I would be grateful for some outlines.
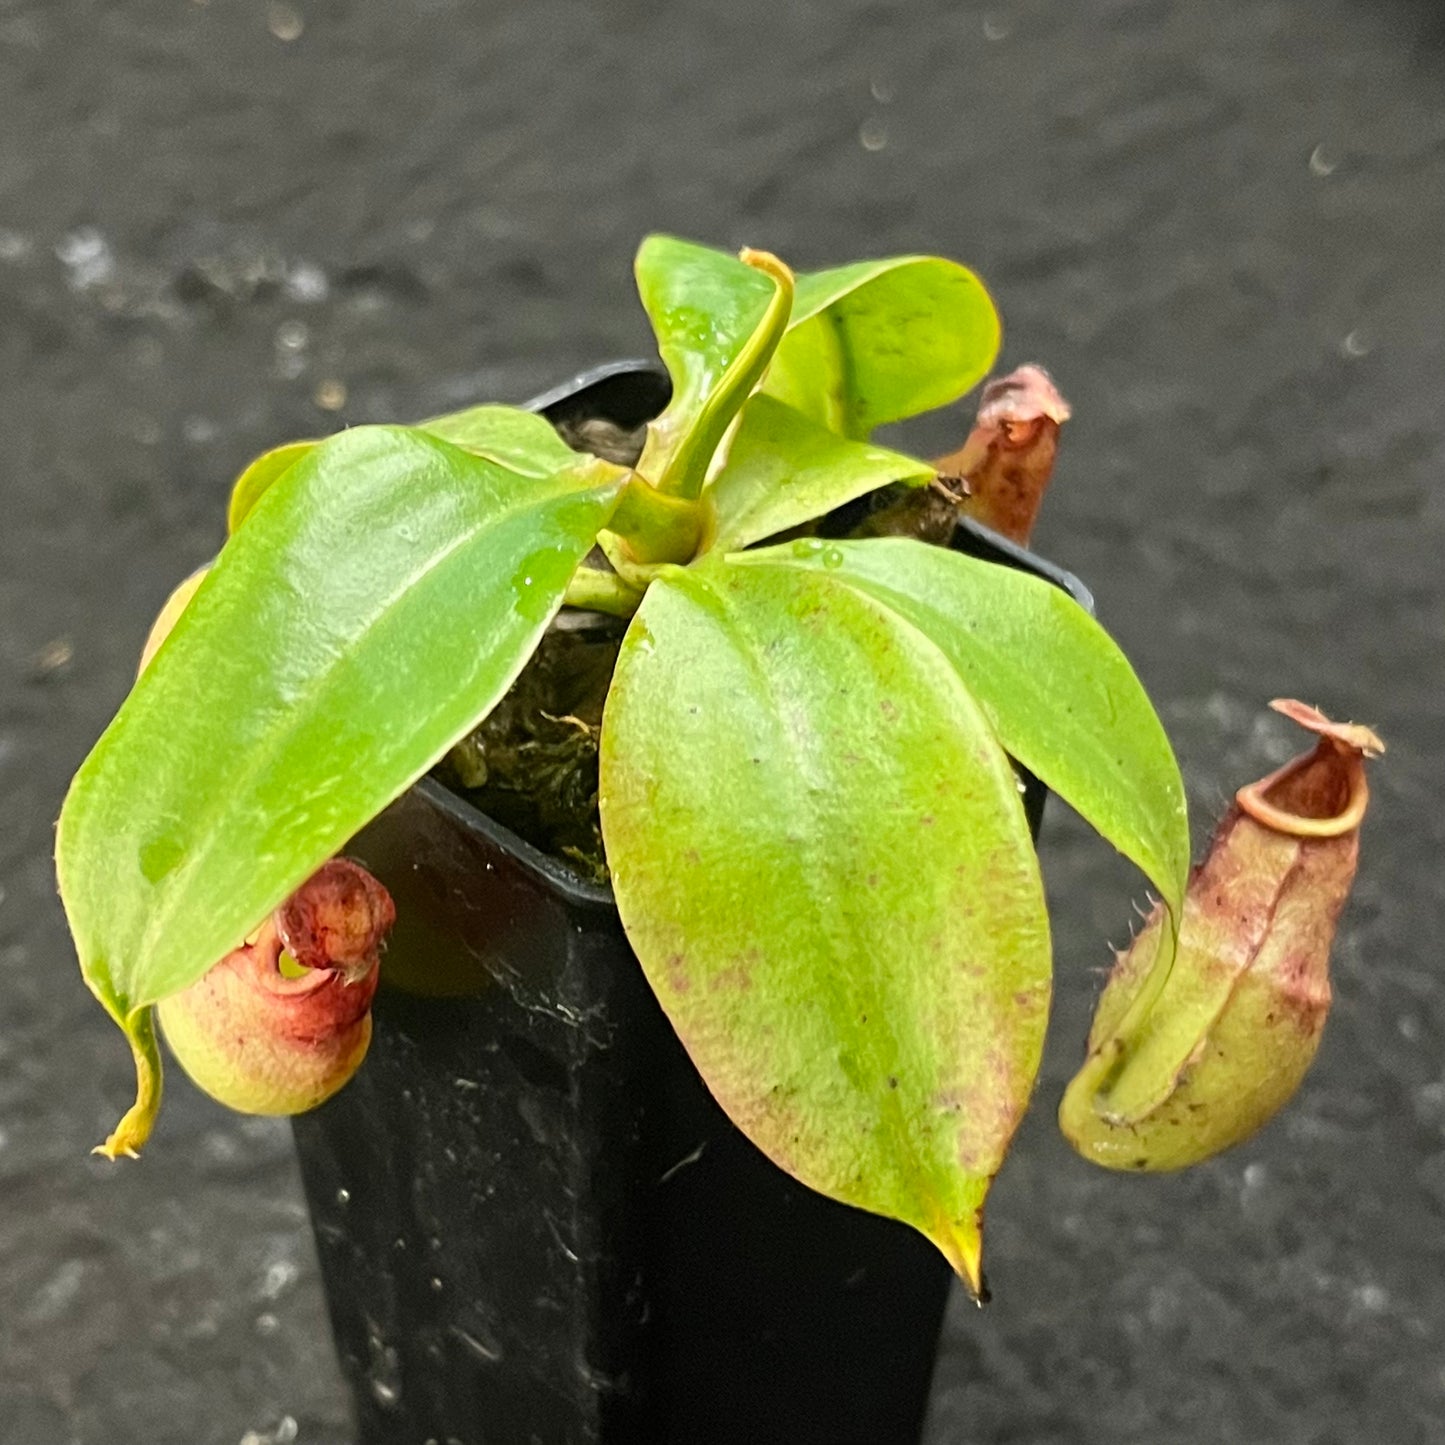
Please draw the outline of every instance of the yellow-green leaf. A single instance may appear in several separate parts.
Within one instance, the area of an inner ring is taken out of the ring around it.
[[[712,511],[710,546],[719,551],[735,550],[813,519],[850,500],[892,482],[922,483],[936,474],[929,463],[868,443],[848,440],[766,394],[756,395],[744,406],[726,462],[709,489]]]
[[[844,437],[865,438],[879,425],[900,420],[954,401],[986,376],[998,352],[1002,331],[993,303],[978,277],[958,263],[935,257],[915,256],[857,263],[798,277],[791,327],[771,363],[763,388]]]
[[[1164,729],[1132,667],[1101,625],[1059,587],[1027,573],[910,539],[878,538],[818,546],[807,543],[774,547],[735,558],[737,565],[824,572],[898,613],[925,634],[950,659],[1007,750],[1143,871],[1178,918],[1191,856],[1186,804],[1181,774]]]
[[[740,1128],[785,1170],[831,1197],[908,1222],[933,1240],[975,1291],[980,1288],[981,1206],[1033,1086],[1051,989],[1048,928],[1036,859],[1011,766],[949,659],[908,622],[825,572],[741,566],[717,559],[655,581],[628,631],[603,723],[600,797],[605,841],[623,924],[656,993],[711,1091]]]
[[[267,451],[250,463],[233,485],[227,513],[228,532],[234,533],[246,519],[264,494],[299,460],[310,453],[319,443],[312,441],[300,441],[282,445]]]

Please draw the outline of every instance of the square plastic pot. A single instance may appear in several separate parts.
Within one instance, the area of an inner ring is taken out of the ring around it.
[[[920,1435],[951,1272],[932,1246],[908,1228],[817,1196],[778,1169],[733,1127],[709,1095],[652,995],[622,931],[609,890],[586,883],[428,778],[381,815],[347,848],[389,887],[399,910],[375,1005],[372,1049],[359,1075],[330,1103],[293,1121],[338,1350],[356,1400],[361,1445],[642,1445],[912,1445]],[[533,403],[552,418],[598,416],[632,427],[666,402],[666,375],[630,362],[590,373]],[[1075,580],[980,529],[962,527],[954,545],[1043,575],[1090,601]],[[1027,777],[1026,807],[1036,832],[1045,792]]]

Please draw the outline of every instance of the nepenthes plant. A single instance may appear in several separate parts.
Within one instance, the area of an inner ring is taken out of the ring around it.
[[[769,253],[729,254],[658,235],[639,250],[635,275],[673,391],[628,462],[577,452],[539,415],[490,404],[413,425],[367,425],[267,452],[235,484],[221,554],[173,597],[136,686],[76,776],[58,826],[58,877],[86,982],[131,1041],[139,1096],[101,1151],[133,1155],[148,1138],[162,1092],[156,1009],[182,1061],[217,1096],[237,1107],[285,1112],[318,1103],[359,1065],[387,907],[336,859],[359,828],[477,733],[567,610],[606,614],[626,622],[595,744],[601,859],[639,964],[706,1084],[737,1126],[775,1162],[815,1190],[920,1229],[980,1294],[983,1204],[1034,1087],[1048,1018],[1052,963],[1043,882],[1021,796],[1020,768],[1058,794],[1137,867],[1161,902],[1114,975],[1062,1119],[1078,1148],[1113,1168],[1172,1167],[1210,1154],[1257,1128],[1293,1089],[1318,1040],[1330,933],[1350,880],[1371,735],[1294,711],[1322,740],[1306,769],[1249,794],[1191,887],[1184,786],[1164,729],[1127,659],[1081,604],[1044,579],[957,552],[947,544],[983,452],[938,466],[873,442],[875,429],[953,402],[988,375],[1001,339],[996,309],[979,279],[955,262],[916,255],[797,275]],[[266,1052],[272,1035],[317,1043],[316,1000],[332,1000],[335,1048],[309,1077],[303,1054]],[[1047,472],[1060,412],[1035,404],[1045,443],[1007,473]],[[246,977],[263,980],[260,1006],[227,1004]],[[1009,525],[1006,489],[984,519]]]

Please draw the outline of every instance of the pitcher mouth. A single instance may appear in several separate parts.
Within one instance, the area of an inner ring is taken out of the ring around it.
[[[269,917],[246,946],[228,955],[226,961],[231,968],[242,975],[252,986],[277,996],[294,998],[307,996],[327,986],[335,974],[333,970],[310,969],[295,977],[282,971],[280,962],[284,944],[274,923]]]
[[[1235,796],[1238,806],[1249,818],[1274,831],[1303,838],[1332,838],[1357,830],[1366,810],[1369,796],[1363,761],[1384,752],[1384,745],[1372,730],[1359,724],[1336,724],[1314,708],[1293,699],[1275,699],[1270,706],[1320,738],[1314,749],[1293,759],[1264,778],[1240,789]]]

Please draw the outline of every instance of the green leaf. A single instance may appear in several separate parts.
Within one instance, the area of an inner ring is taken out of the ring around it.
[[[868,443],[849,441],[768,395],[756,395],[745,405],[724,466],[709,488],[714,511],[712,547],[720,551],[734,550],[823,515],[833,508],[890,482],[924,482],[936,474],[928,463]]]
[[[900,420],[954,401],[986,376],[997,354],[1002,333],[996,310],[980,280],[966,268],[945,259],[915,256],[859,263],[798,277],[792,325],[774,357],[764,383],[765,390],[841,435],[864,439],[879,425]]]
[[[1186,805],[1181,775],[1165,731],[1130,664],[1101,626],[1062,589],[1026,573],[909,539],[883,538],[810,547],[806,544],[773,548],[736,557],[738,565],[829,573],[834,579],[889,608],[919,629],[949,658],[1007,750],[1143,871],[1178,918],[1191,857]]]
[[[718,251],[661,234],[645,239],[636,257],[635,270],[640,297],[656,334],[660,354],[673,382],[673,395],[662,415],[651,423],[638,472],[658,487],[691,497],[698,494],[708,466],[733,417],[757,383],[785,328],[792,299],[791,276],[785,272],[786,288],[768,271]]]
[[[414,429],[359,426],[319,445],[290,469],[287,486],[272,490],[233,537],[72,784],[59,824],[56,866],[86,980],[119,1021],[197,979],[307,876],[486,715],[516,676],[559,605],[574,570],[611,514],[626,472],[585,458],[546,479],[518,474]]]
[[[930,1237],[977,1292],[981,1207],[1030,1092],[1041,1052],[1050,988],[1048,928],[1040,877],[1011,766],[952,665],[917,629],[826,571],[739,566],[718,557],[688,570],[669,569],[651,587],[626,637],[602,726],[600,799],[606,848],[622,920],[654,990],[711,1091],[738,1126],[782,1167],[823,1194],[908,1222]]]
[[[297,462],[314,450],[319,443],[312,441],[301,441],[282,445],[266,452],[249,464],[233,486],[227,513],[228,532],[234,533],[248,517],[266,491]]]
[[[1166,1041],[1150,1019],[1171,972],[1190,859],[1187,813],[1182,781],[1167,736],[1130,665],[1103,629],[1063,592],[1040,578],[905,539],[875,539],[870,541],[771,549],[736,559],[742,564],[834,569],[862,592],[886,604],[920,628],[951,657],[1010,754],[1036,774],[1144,872],[1168,906],[1172,926],[1159,930],[1159,944],[1148,972],[1109,1046],[1094,1051],[1073,1091],[1089,1090],[1109,1117],[1128,1121],[1149,1112],[1168,1090],[1169,1069],[1156,1065]],[[1133,1067],[1148,1039],[1151,1067]],[[1170,1061],[1175,1074],[1186,1062],[1182,1056]]]
[[[484,404],[451,414],[430,419],[419,424],[422,430],[524,475],[545,478],[574,464],[580,455],[568,447],[545,416],[508,406]]]
[[[578,455],[563,441],[545,417],[512,407],[487,404],[424,421],[419,429],[521,474],[545,478],[574,464]],[[235,532],[267,490],[320,443],[305,440],[271,449],[249,465],[233,487],[228,514],[228,531]]]

